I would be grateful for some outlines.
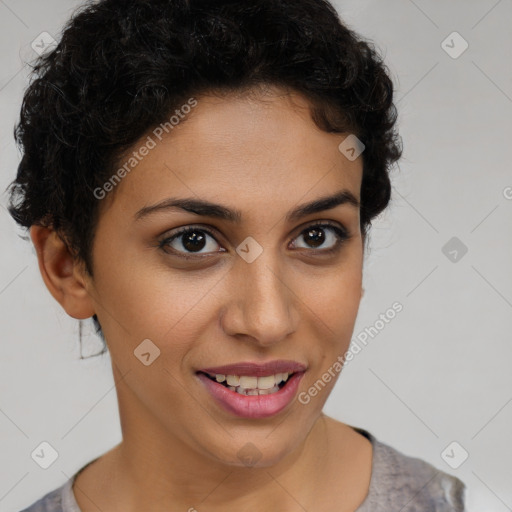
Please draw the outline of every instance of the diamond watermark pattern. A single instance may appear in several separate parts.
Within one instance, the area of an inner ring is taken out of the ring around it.
[[[458,263],[465,255],[468,251],[468,247],[457,237],[452,237],[442,248],[442,252],[448,259],[454,263]]]
[[[236,252],[248,263],[251,263],[258,257],[262,254],[263,250],[262,246],[253,238],[249,236],[236,248]]]
[[[47,441],[43,441],[32,451],[31,456],[34,461],[43,469],[49,468],[57,459],[59,455],[57,451]]]
[[[441,458],[453,469],[457,469],[466,461],[469,456],[469,454],[458,442],[454,441],[445,448],[441,454]]]
[[[160,349],[149,339],[145,339],[138,345],[134,351],[134,355],[145,365],[148,366],[152,364],[160,355]]]
[[[44,53],[49,50],[53,47],[57,46],[56,40],[47,32],[42,32],[32,41],[31,46],[34,51],[40,56]]]
[[[353,134],[349,134],[338,147],[339,150],[348,160],[353,161],[357,159],[361,155],[365,149],[365,145]]]
[[[248,441],[237,453],[238,458],[242,461],[245,466],[251,467],[255,465],[261,457],[262,455],[256,446],[252,443]]]
[[[460,33],[454,31],[443,40],[441,44],[442,49],[453,59],[457,59],[466,51],[469,46],[468,42],[464,39]]]

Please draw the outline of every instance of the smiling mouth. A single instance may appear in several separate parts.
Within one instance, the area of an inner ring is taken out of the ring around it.
[[[211,380],[235,393],[246,396],[267,395],[273,394],[278,392],[286,386],[290,379],[296,372],[284,372],[260,377],[252,376],[245,376],[217,374],[213,375],[199,370],[198,374],[202,374]]]

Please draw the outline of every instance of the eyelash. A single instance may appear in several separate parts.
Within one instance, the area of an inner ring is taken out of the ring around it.
[[[309,230],[317,228],[329,228],[333,230],[337,238],[335,246],[329,249],[320,250],[299,248],[299,250],[311,251],[319,253],[322,255],[329,255],[338,252],[342,247],[351,237],[348,231],[336,224],[329,221],[322,221],[306,226],[295,239],[299,237]],[[171,236],[164,239],[158,242],[158,247],[167,254],[170,254],[165,248],[168,244],[183,235],[193,232],[202,232],[206,233],[219,243],[216,239],[214,232],[205,227],[199,226],[188,226],[180,229]],[[208,257],[208,254],[198,254],[177,252],[171,249],[173,255],[189,260],[196,260]]]

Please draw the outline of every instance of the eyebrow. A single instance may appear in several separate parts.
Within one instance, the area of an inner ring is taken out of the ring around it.
[[[168,198],[158,203],[150,206],[143,207],[135,213],[135,221],[141,220],[151,214],[172,209],[180,209],[200,216],[211,217],[235,223],[240,223],[242,218],[242,214],[240,210],[230,209],[222,205],[213,203],[208,201],[194,198]],[[356,197],[349,190],[344,189],[334,195],[322,197],[299,206],[286,214],[286,222],[294,222],[305,216],[332,209],[340,205],[347,204],[359,209],[360,204]]]

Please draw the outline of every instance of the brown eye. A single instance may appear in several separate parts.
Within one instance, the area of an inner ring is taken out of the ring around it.
[[[182,234],[180,239],[182,245],[186,250],[194,252],[201,251],[205,247],[206,243],[206,238],[204,234],[197,231],[192,231],[194,232],[189,232]]]
[[[309,226],[304,230],[302,232],[296,240],[303,241],[305,245],[301,246],[294,244],[295,248],[303,249],[302,248],[315,250],[320,249],[316,252],[332,252],[337,250],[349,237],[348,233],[339,226],[328,223],[322,223]]]
[[[306,243],[311,244],[316,248],[322,245],[326,239],[325,231],[321,228],[315,227],[310,229],[309,229],[303,234],[303,238]]]
[[[166,238],[159,243],[159,247],[165,250],[169,247],[173,253],[186,255],[201,255],[214,252],[220,252],[214,248],[218,245],[212,232],[204,228],[188,227],[180,230],[171,236]],[[202,250],[206,248],[206,252]]]

